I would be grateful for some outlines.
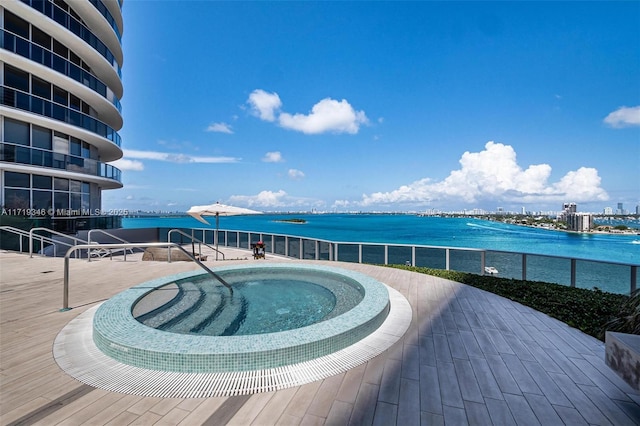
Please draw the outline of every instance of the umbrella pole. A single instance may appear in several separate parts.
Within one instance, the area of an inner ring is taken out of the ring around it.
[[[219,250],[218,251],[219,237],[219,213],[216,213],[216,230],[215,234],[216,240],[216,261],[218,260],[218,256]]]

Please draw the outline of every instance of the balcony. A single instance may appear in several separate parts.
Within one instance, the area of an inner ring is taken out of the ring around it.
[[[117,168],[111,165],[98,161],[90,159],[57,153],[50,151],[38,149],[12,144],[0,143],[0,161],[19,164],[51,168],[61,170],[114,180],[121,184],[121,171]]]

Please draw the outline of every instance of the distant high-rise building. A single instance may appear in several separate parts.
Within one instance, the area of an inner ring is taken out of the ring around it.
[[[564,214],[575,213],[577,212],[577,204],[575,203],[564,203],[563,206],[563,211],[566,213]]]
[[[123,56],[121,41],[123,24],[120,0],[13,0],[1,2],[0,17],[2,21],[0,121],[0,204],[10,212],[31,216],[48,226],[67,232],[94,227],[112,227],[114,219],[102,214],[101,196],[103,190],[122,188],[121,171],[106,163],[122,157],[121,138],[117,132],[123,125],[120,101],[123,94],[121,71]]]
[[[603,214],[608,215],[612,215],[613,213],[613,208],[611,207],[605,207],[603,211]]]
[[[581,213],[573,212],[566,215],[567,229],[574,231],[581,232],[585,232],[591,230],[593,227],[593,215],[589,213]]]
[[[621,215],[625,214],[624,207],[623,208],[623,203],[619,202],[617,205],[617,214]]]

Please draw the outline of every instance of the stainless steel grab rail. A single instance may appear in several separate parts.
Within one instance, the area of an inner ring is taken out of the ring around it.
[[[218,253],[222,255],[222,259],[225,260],[225,256],[224,253],[213,247],[207,243],[199,239],[192,235],[190,235],[179,229],[174,228],[169,231],[166,239],[170,242],[172,233],[176,232],[190,239],[192,244],[197,241],[200,245],[203,244]],[[171,259],[171,253],[169,248],[169,252],[168,256],[170,262]],[[201,246],[199,248],[199,254],[201,257]]]
[[[73,246],[67,251],[64,257],[64,270],[63,293],[63,307],[60,311],[65,311],[69,310],[69,260],[72,253],[78,250],[82,250],[92,248],[101,248],[112,249],[123,248],[162,247],[174,247],[182,251],[208,273],[230,290],[231,295],[233,295],[233,288],[221,277],[206,266],[180,245],[175,243],[129,243],[127,244],[86,244]]]

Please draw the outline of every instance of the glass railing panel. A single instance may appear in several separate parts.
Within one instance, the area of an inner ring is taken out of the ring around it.
[[[424,267],[436,269],[446,269],[446,252],[444,248],[436,248],[416,247],[416,255],[415,266],[420,267]]]
[[[388,264],[407,265],[405,264],[411,265],[412,259],[412,247],[406,246],[388,246]]]
[[[260,234],[262,239],[261,241],[264,243],[265,247],[265,253],[271,253],[272,251],[272,235],[270,234]]]
[[[332,254],[331,253],[331,248],[333,247],[330,243],[321,241],[319,243],[319,260],[329,260],[333,258]]]
[[[285,237],[281,235],[276,235],[274,238],[274,254],[283,255],[285,255]]]
[[[625,265],[609,264],[595,261],[581,260],[576,260],[576,287],[581,288],[592,289],[597,288],[606,292],[627,294],[630,292],[631,266]]]
[[[475,251],[470,251],[454,249],[450,249],[450,258],[449,269],[456,271],[467,272],[475,274],[481,274],[481,252]]]
[[[372,245],[362,244],[362,263],[375,264],[385,264],[385,247],[382,245]]]
[[[238,241],[238,247],[240,248],[249,249],[250,247],[249,237],[249,233],[245,232],[239,232],[238,235],[239,240]]]
[[[288,256],[294,258],[299,259],[300,257],[300,239],[295,237],[289,237],[287,242]]]
[[[238,237],[238,232],[236,231],[227,231],[226,234],[226,238],[225,245],[229,247],[237,247],[237,246],[239,242]]]
[[[352,262],[359,263],[359,244],[352,244],[336,243],[338,247],[337,250],[337,259],[334,260],[346,262]]]
[[[303,259],[310,259],[312,260],[316,258],[316,240],[302,239],[303,253]]]
[[[485,267],[493,267],[498,270],[497,277],[510,278],[521,280],[522,278],[522,254],[518,253],[494,252],[487,250],[485,260]],[[485,274],[490,275],[486,271]]]
[[[215,244],[217,239],[217,242],[218,246],[226,246],[227,244],[228,239],[227,237],[228,233],[229,232],[221,230],[217,232],[217,238],[216,237],[216,232],[214,231],[213,243]]]
[[[571,285],[571,259],[539,255],[527,255],[526,260],[526,280],[531,281],[539,281],[567,285]]]

